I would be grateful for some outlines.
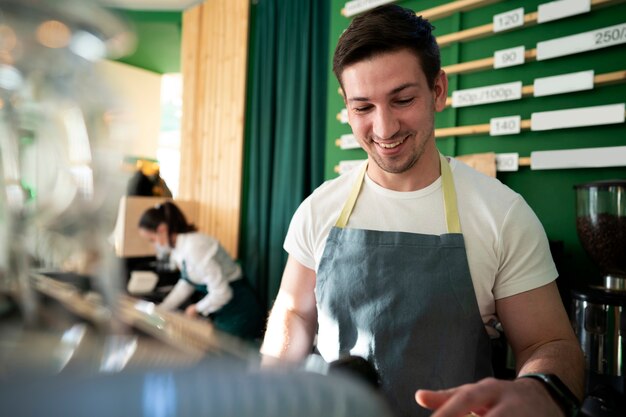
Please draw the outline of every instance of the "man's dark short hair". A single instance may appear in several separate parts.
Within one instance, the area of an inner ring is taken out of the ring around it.
[[[333,71],[343,88],[341,76],[345,67],[381,54],[407,49],[414,53],[419,59],[430,88],[434,88],[435,81],[441,69],[440,55],[439,48],[432,33],[434,27],[425,19],[415,14],[412,10],[395,5],[383,5],[356,17],[340,37],[333,58]]]

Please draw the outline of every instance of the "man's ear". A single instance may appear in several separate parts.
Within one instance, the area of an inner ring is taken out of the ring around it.
[[[448,95],[448,82],[446,73],[441,69],[437,77],[436,77],[433,90],[435,103],[435,109],[438,113],[445,109]]]

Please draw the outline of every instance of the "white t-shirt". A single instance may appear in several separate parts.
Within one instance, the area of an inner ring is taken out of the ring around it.
[[[550,253],[545,231],[535,214],[519,194],[515,193],[496,179],[484,175],[451,157],[450,166],[454,177],[461,228],[464,238],[470,271],[481,315],[485,323],[495,316],[495,300],[537,288],[555,280],[558,275]],[[374,182],[366,175],[357,201],[346,227],[384,231],[397,231],[436,235],[447,234],[444,210],[441,177],[425,188],[410,192],[399,192],[383,188]],[[349,172],[318,187],[300,206],[293,217],[284,244],[285,250],[301,264],[317,272],[329,232],[334,225],[356,179],[360,168],[356,167]]]
[[[189,279],[193,284],[206,285],[208,292],[206,296],[196,303],[196,310],[205,316],[218,310],[230,301],[232,297],[232,290],[229,283],[240,279],[242,275],[240,266],[233,261],[217,240],[210,236],[196,232],[177,235],[176,245],[171,254],[171,259],[182,272],[184,262]],[[169,310],[177,308],[192,294],[195,289],[193,285],[183,279],[179,279],[175,286],[159,306]]]

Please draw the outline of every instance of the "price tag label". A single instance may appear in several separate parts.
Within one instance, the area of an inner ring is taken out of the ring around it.
[[[533,83],[534,89],[533,93],[534,97],[538,97],[577,91],[590,90],[594,88],[594,70],[589,70],[587,71],[583,71],[560,75],[540,78],[536,78]]]
[[[360,144],[359,143],[353,134],[343,134],[340,138],[340,148],[345,150],[348,149],[355,149],[360,148]]]
[[[374,8],[378,6],[394,2],[395,0],[353,0],[345,3],[345,6],[340,13],[346,17],[350,17],[363,12]]]
[[[524,8],[522,7],[510,11],[498,14],[493,16],[493,32],[499,32],[511,29],[517,27],[523,26],[524,22]]]
[[[621,24],[617,25],[598,30],[592,32],[593,42],[593,46],[597,49],[616,45],[626,43],[626,22]]]
[[[557,169],[578,168],[622,167],[626,165],[626,146],[613,146],[611,147],[603,147],[572,149],[548,151],[537,151],[531,152],[531,170]]]
[[[537,60],[539,61],[603,48],[626,43],[626,22],[621,24],[563,37],[537,43]]]
[[[335,167],[335,172],[339,173],[337,174],[342,174],[348,172],[362,164],[365,160],[342,160],[344,161],[339,161],[339,165]]]
[[[517,171],[519,170],[519,153],[502,153],[500,154],[496,154],[496,171],[510,172]]]
[[[534,131],[593,126],[620,123],[624,123],[624,116],[626,107],[626,103],[584,107],[550,111],[531,113],[531,130]]]
[[[541,4],[538,7],[538,12],[537,23],[543,23],[560,19],[575,15],[589,12],[591,8],[591,0],[559,0]]]
[[[338,113],[336,117],[338,121],[343,124],[347,124],[348,122],[348,110],[345,108]]]
[[[493,118],[490,119],[490,135],[493,136],[507,135],[518,134],[520,133],[521,120],[521,116],[517,115],[518,116],[512,116]]]
[[[459,107],[472,106],[491,103],[506,101],[516,100],[521,98],[522,83],[519,81],[517,82],[507,83],[470,89],[459,90],[452,92],[452,107]]]
[[[494,52],[494,69],[509,67],[524,64],[525,60],[525,46],[519,46],[513,48],[505,49]]]

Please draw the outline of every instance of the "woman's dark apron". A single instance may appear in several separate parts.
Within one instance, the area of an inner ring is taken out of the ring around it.
[[[257,299],[252,289],[243,276],[239,279],[229,283],[233,295],[230,301],[217,311],[210,313],[208,317],[215,326],[220,330],[245,339],[253,340],[261,337],[264,324],[264,315]],[[183,260],[181,271],[181,279],[186,280],[190,284],[194,286],[196,291],[204,295],[208,294],[208,290],[206,285],[196,284],[189,279],[185,263]]]
[[[398,416],[426,416],[432,413],[415,403],[415,392],[419,389],[444,389],[479,380],[492,374],[489,338],[484,328],[472,282],[461,232],[452,173],[447,160],[440,155],[445,214],[448,233],[440,236],[400,232],[388,232],[345,228],[360,191],[367,166],[363,168],[339,217],[329,235],[317,274],[316,291],[318,315],[318,348],[327,361],[352,354],[366,357],[379,372],[383,391]],[[395,213],[378,213],[382,216],[393,216]]]

